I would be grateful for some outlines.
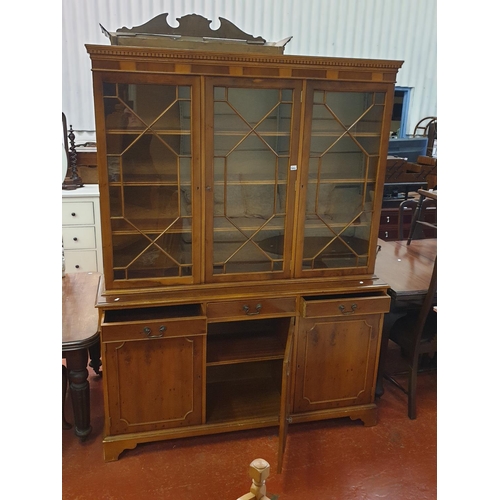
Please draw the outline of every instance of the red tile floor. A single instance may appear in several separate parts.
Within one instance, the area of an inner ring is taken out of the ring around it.
[[[103,405],[102,380],[89,369],[92,435],[82,444],[71,430],[62,431],[62,500],[127,500],[137,499],[160,500],[235,500],[249,491],[251,481],[248,475],[248,464],[257,457],[270,462],[270,475],[267,481],[267,495],[273,500],[335,500],[427,500],[437,498],[437,372],[419,374],[417,394],[417,420],[407,418],[407,396],[389,382],[385,382],[385,394],[378,400],[379,420],[375,427],[364,427],[360,421],[340,419],[303,424],[290,425],[282,474],[276,474],[277,447],[278,443],[277,430],[273,428],[144,444],[123,452],[118,461],[107,463],[103,461],[101,438],[103,426]],[[399,350],[393,346],[389,351],[392,362],[398,363]],[[65,408],[67,421],[72,421],[71,403],[68,396]]]

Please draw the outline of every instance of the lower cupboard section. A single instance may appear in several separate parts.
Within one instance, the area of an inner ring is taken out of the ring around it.
[[[344,297],[339,295],[304,298],[299,311],[278,313],[281,317],[262,317],[255,313],[244,319],[224,318],[207,320],[203,305],[172,309],[156,307],[105,313],[101,328],[105,398],[104,456],[106,461],[116,460],[123,450],[133,448],[139,443],[270,426],[279,426],[279,456],[282,461],[288,423],[343,417],[362,420],[366,426],[376,424],[375,385],[383,312],[390,300],[383,292],[370,295]]]

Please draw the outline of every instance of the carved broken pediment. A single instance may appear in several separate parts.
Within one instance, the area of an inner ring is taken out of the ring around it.
[[[153,18],[144,24],[130,28],[124,27],[117,29],[115,33],[108,31],[100,24],[102,32],[110,39],[112,45],[145,46],[210,50],[254,52],[258,51],[278,53],[282,54],[284,47],[292,37],[286,38],[278,42],[268,42],[260,36],[256,37],[243,31],[225,18],[219,17],[220,25],[218,29],[211,29],[212,21],[200,15],[191,14],[176,18],[179,24],[176,28],[168,24],[168,13],[164,13]]]
[[[243,40],[248,42],[265,44],[266,40],[261,37],[255,37],[243,31],[225,18],[219,17],[220,27],[216,30],[209,28],[212,21],[200,15],[194,14],[186,15],[176,19],[179,23],[179,27],[171,27],[168,23],[168,12],[157,16],[142,25],[131,28],[122,27],[121,29],[117,29],[117,33],[130,33],[160,35],[167,35],[195,37],[204,37],[224,39]]]

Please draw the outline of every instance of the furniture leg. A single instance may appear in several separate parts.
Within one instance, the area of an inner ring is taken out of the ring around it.
[[[65,430],[69,429],[73,426],[68,422],[66,421],[65,416],[65,403],[66,399],[67,387],[68,383],[67,370],[66,366],[62,365],[62,428]]]
[[[418,362],[410,368],[409,378],[408,393],[408,417],[411,419],[416,419],[416,394],[417,382],[418,366]]]
[[[376,397],[381,397],[384,393],[383,382],[387,351],[388,350],[389,338],[390,331],[393,325],[398,318],[404,315],[404,313],[398,313],[390,312],[385,315],[384,320],[382,331],[381,342],[377,375],[376,389],[375,392]]]
[[[88,350],[85,348],[65,352],[68,372],[70,391],[74,416],[75,435],[84,441],[91,432],[90,419],[90,394],[87,365],[88,361]]]
[[[407,245],[410,245],[413,235],[415,229],[417,224],[417,221],[420,220],[420,216],[422,208],[422,204],[425,197],[424,195],[420,195],[419,201],[414,213],[413,216],[410,229],[409,236],[407,241]]]
[[[97,375],[102,375],[102,372],[100,371],[101,361],[101,357],[100,340],[88,348],[90,360],[89,366],[92,368]]]

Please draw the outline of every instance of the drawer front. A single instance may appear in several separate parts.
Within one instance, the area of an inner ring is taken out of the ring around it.
[[[94,206],[93,202],[71,202],[62,204],[62,225],[90,225],[95,223],[94,218]]]
[[[135,340],[154,339],[172,337],[181,337],[206,334],[206,322],[204,318],[196,319],[180,319],[174,320],[170,319],[119,323],[102,323],[102,340],[105,342],[125,340]]]
[[[345,316],[361,315],[377,313],[384,313],[389,311],[391,299],[385,294],[380,296],[373,296],[367,297],[359,296],[327,299],[309,300],[305,298],[301,298],[301,315],[304,317],[322,317]]]
[[[72,250],[66,251],[66,249],[64,253],[65,263],[65,269],[67,273],[80,272],[97,272],[97,252],[90,250],[84,251]]]
[[[96,247],[95,227],[91,226],[89,227],[63,227],[62,233],[63,239],[63,245],[66,250],[79,249],[92,249]]]
[[[207,303],[207,317],[210,319],[227,319],[234,318],[238,319],[266,317],[270,315],[275,316],[281,314],[285,315],[295,313],[295,298],[264,299],[254,298],[235,301],[230,301]]]

